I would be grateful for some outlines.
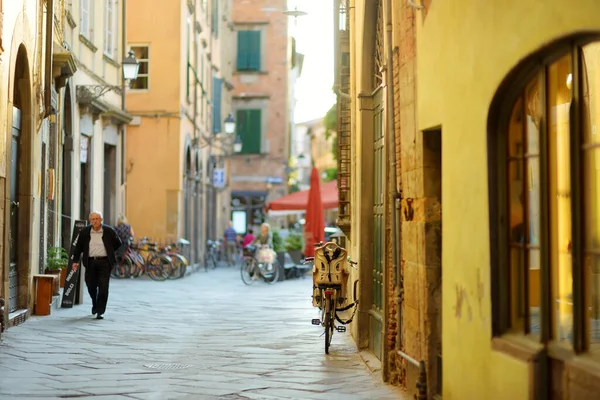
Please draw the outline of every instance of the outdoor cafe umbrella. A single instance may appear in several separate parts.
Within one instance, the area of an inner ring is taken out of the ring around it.
[[[319,172],[315,167],[313,167],[310,180],[310,187],[308,197],[308,202],[306,210],[304,232],[305,244],[304,257],[314,257],[314,244],[324,240],[324,230],[325,226],[324,219],[324,209],[321,196]]]

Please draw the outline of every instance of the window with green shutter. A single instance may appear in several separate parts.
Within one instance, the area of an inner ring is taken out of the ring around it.
[[[213,92],[212,105],[213,109],[212,122],[212,130],[214,134],[221,133],[221,112],[222,90],[222,78],[213,77],[213,86],[212,88]]]
[[[237,131],[242,141],[242,147],[241,154],[257,154],[261,153],[262,134],[261,129],[261,109],[246,109],[244,110],[238,110],[236,114]]]
[[[237,64],[238,71],[261,71],[261,31],[238,31],[238,41]]]

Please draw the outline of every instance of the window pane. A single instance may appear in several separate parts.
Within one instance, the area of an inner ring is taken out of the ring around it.
[[[586,276],[588,284],[587,292],[589,308],[586,315],[590,318],[590,338],[591,350],[600,353],[600,142],[597,123],[600,119],[600,100],[598,96],[598,86],[600,82],[600,43],[593,43],[583,47],[582,78],[582,88],[583,112],[582,117],[584,177],[583,187],[584,191],[584,205],[583,220],[585,232],[584,244]]]
[[[529,290],[528,297],[530,314],[529,327],[529,332],[536,336],[540,334],[540,301],[541,297],[540,282],[540,249],[530,249],[528,252],[529,272]]]
[[[539,323],[541,294],[540,285],[540,246],[541,220],[540,199],[541,193],[540,178],[539,144],[540,134],[539,129],[543,106],[541,102],[539,74],[530,81],[525,90],[525,125],[526,137],[524,190],[525,201],[527,205],[527,218],[528,234],[526,238],[528,246],[527,295],[530,316],[528,329],[530,333],[536,335],[540,334]]]
[[[517,247],[512,247],[510,251],[510,282],[511,294],[510,301],[511,327],[513,331],[524,332],[525,328],[525,298],[524,281],[523,277],[525,265],[524,264],[524,256],[525,252],[523,248]]]
[[[548,67],[548,122],[550,197],[550,248],[553,307],[555,325],[552,332],[554,339],[572,343],[573,293],[571,242],[571,199],[569,143],[569,111],[571,100],[571,57],[569,53]]]

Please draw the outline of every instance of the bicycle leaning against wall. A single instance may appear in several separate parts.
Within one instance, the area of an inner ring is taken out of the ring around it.
[[[349,266],[355,267],[357,263],[348,258],[346,250],[333,242],[315,244],[315,256],[306,258],[304,264],[313,263],[313,293],[312,298],[313,306],[319,308],[322,317],[312,320],[312,325],[324,326],[325,344],[325,353],[329,355],[329,349],[334,331],[346,332],[346,324],[351,322],[356,312],[358,303],[356,297],[357,281],[354,282],[353,302],[347,304],[347,283],[350,271]],[[349,310],[354,307],[351,317],[347,320],[343,320],[338,316],[338,312]],[[336,326],[335,320],[341,325]]]

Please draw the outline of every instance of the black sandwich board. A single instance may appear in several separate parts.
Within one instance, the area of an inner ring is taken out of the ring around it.
[[[80,231],[87,225],[87,221],[81,220],[76,220],[73,229],[71,245],[71,254],[69,258],[69,262],[67,268],[67,272],[64,285],[64,289],[61,304],[61,308],[72,308],[74,304],[75,299],[82,267],[81,263],[79,263],[79,267],[75,271],[73,268],[73,250],[75,249]]]

